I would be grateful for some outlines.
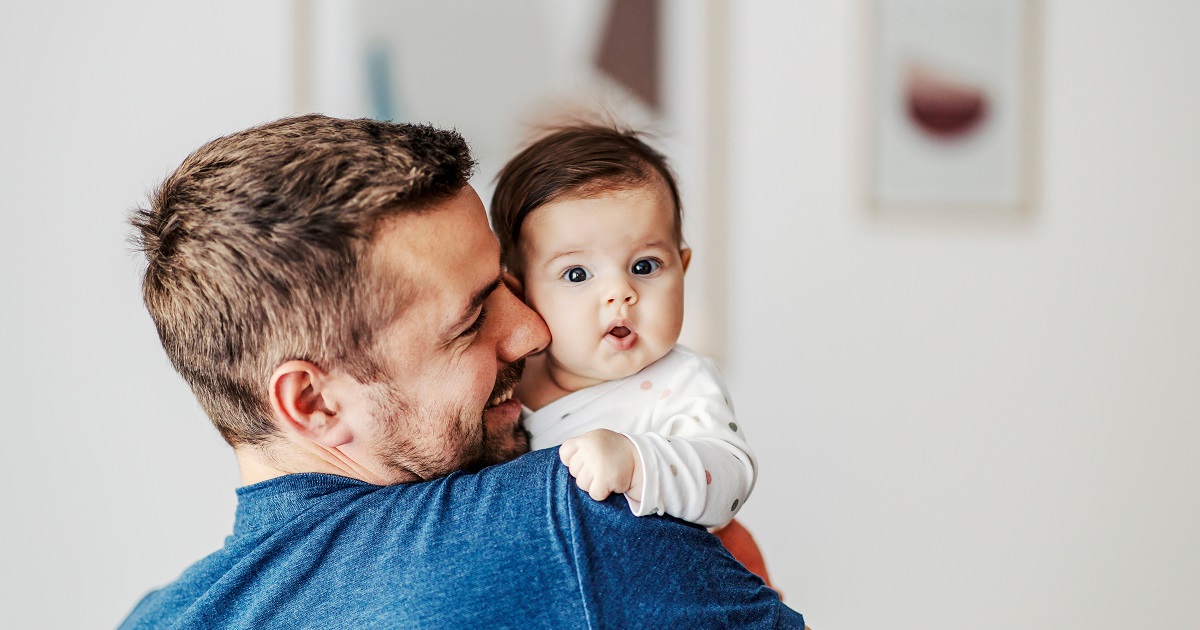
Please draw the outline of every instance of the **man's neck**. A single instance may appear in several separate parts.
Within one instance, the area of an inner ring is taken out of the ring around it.
[[[358,469],[350,465],[337,465],[302,449],[291,449],[276,447],[268,453],[254,448],[235,448],[235,454],[241,473],[243,485],[249,485],[290,474],[307,473],[318,473],[329,474],[352,478],[379,485],[386,485],[386,480],[380,479],[366,471]]]
[[[387,485],[420,480],[414,475],[402,474],[395,471],[389,476],[362,467],[340,450],[326,448],[307,441],[293,442],[285,439],[267,448],[235,447],[235,454],[241,474],[243,485],[250,485],[289,474],[308,473],[320,473],[342,476],[377,485]]]
[[[246,486],[282,476],[288,473],[271,466],[262,461],[258,455],[243,448],[235,448],[235,454],[241,474],[242,485]]]

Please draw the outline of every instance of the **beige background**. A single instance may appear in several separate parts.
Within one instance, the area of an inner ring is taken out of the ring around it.
[[[1200,581],[1200,327],[1200,189],[1195,185],[1200,137],[1197,28],[1200,5],[1182,1],[1046,1],[1041,184],[1036,213],[1019,219],[870,215],[859,202],[865,154],[863,5],[835,0],[796,3],[746,0],[730,7],[729,229],[728,374],[738,409],[761,458],[760,486],[743,512],[787,598],[818,628],[1196,628]],[[5,628],[113,627],[148,588],[169,581],[189,563],[218,547],[231,526],[237,477],[233,459],[164,359],[137,292],[139,265],[125,242],[124,212],[192,149],[206,139],[287,113],[292,109],[290,4],[248,2],[7,4],[0,35],[4,74],[0,104],[0,186],[4,199],[0,255],[0,342],[6,414],[0,602]],[[476,24],[480,38],[503,29]]]

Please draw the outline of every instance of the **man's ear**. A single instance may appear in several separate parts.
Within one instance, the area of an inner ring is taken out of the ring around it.
[[[686,272],[690,263],[692,253],[691,249],[687,247],[680,248],[680,253],[683,269],[686,274]]]
[[[269,398],[271,407],[283,428],[329,448],[334,448],[349,442],[352,436],[348,425],[339,418],[337,397],[328,374],[310,361],[293,360],[280,365],[271,376],[269,383]]]

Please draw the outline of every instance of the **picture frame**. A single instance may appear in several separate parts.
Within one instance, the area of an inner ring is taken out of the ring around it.
[[[881,215],[923,213],[972,215],[1029,216],[1034,212],[1038,169],[1040,46],[1040,2],[1036,0],[981,0],[965,3],[949,0],[874,0],[870,2],[866,113],[870,139],[866,186],[869,207]]]

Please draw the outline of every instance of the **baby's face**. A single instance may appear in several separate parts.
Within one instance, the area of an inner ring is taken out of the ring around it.
[[[553,336],[548,350],[551,366],[574,377],[571,384],[578,388],[631,375],[664,356],[676,343],[682,326],[685,264],[674,235],[674,212],[670,197],[663,185],[652,185],[628,190],[607,192],[595,198],[561,200],[541,207],[528,216],[521,227],[521,252],[523,256],[526,300],[545,320]]]

